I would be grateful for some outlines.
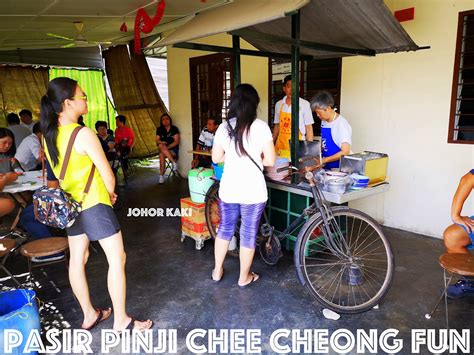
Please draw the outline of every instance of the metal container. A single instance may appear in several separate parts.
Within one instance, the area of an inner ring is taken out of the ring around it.
[[[343,194],[347,189],[347,188],[349,185],[347,181],[343,180],[339,179],[341,180],[329,180],[327,183],[327,190],[330,192],[338,194]]]
[[[367,176],[370,178],[369,184],[385,181],[387,175],[388,159],[388,154],[366,151],[341,157],[340,166],[340,170],[350,174],[355,173]]]

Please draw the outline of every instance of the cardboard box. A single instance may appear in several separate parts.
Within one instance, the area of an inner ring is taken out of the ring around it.
[[[192,223],[196,223],[198,224],[206,222],[205,215],[205,203],[197,203],[192,201],[190,197],[186,198],[182,198],[180,205],[182,212],[190,212],[188,213],[183,213],[182,221],[186,220]]]
[[[181,210],[186,209],[187,212],[191,212],[187,215],[183,214],[181,218],[182,226],[182,233],[193,238],[206,239],[210,238],[210,234],[207,227],[205,215],[205,203],[198,203],[194,202],[189,198],[182,198],[181,201]]]

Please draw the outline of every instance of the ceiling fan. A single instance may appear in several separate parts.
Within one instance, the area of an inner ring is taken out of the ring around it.
[[[72,38],[57,34],[53,33],[47,33],[45,34],[51,37],[65,40],[71,42],[60,47],[63,48],[69,48],[79,46],[79,47],[99,45],[102,44],[111,44],[112,42],[103,41],[105,42],[90,41],[85,38],[82,33],[84,26],[83,21],[74,21],[73,24],[77,32],[75,38]]]

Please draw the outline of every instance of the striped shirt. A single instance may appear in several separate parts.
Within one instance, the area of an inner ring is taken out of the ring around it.
[[[197,143],[202,146],[207,150],[209,150],[212,148],[214,139],[214,134],[216,133],[212,133],[208,131],[207,127],[204,127],[198,139],[198,141]]]

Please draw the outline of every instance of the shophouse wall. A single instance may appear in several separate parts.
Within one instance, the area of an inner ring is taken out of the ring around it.
[[[408,53],[384,54],[374,58],[357,57],[343,58],[341,93],[341,113],[347,117],[353,128],[353,152],[368,150],[383,152],[389,154],[389,167],[390,191],[383,195],[351,203],[352,207],[359,208],[376,217],[386,225],[441,238],[444,229],[450,222],[450,209],[453,195],[461,176],[472,168],[474,162],[473,145],[447,144],[454,57],[459,12],[474,9],[474,0],[386,0],[386,4],[393,10],[415,7],[415,19],[401,24],[419,46],[430,45],[431,49]],[[474,214],[474,205],[472,197],[466,202],[463,213],[467,215]]]

